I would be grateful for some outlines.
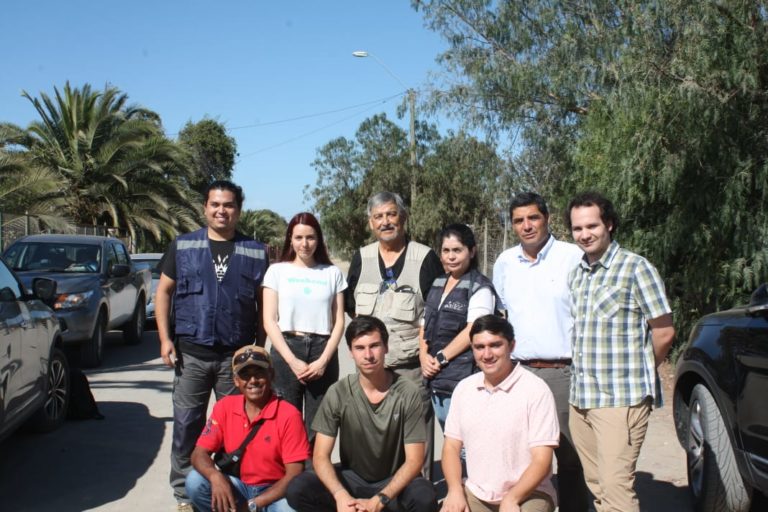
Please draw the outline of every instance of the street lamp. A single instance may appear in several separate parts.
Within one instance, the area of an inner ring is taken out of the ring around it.
[[[411,207],[415,205],[416,191],[416,175],[417,171],[416,166],[417,162],[416,155],[415,124],[415,98],[416,94],[414,89],[407,86],[404,83],[398,76],[391,71],[389,67],[374,54],[370,52],[358,50],[351,53],[355,57],[362,58],[371,57],[391,76],[404,88],[407,90],[408,96],[410,116],[409,135],[410,164],[411,170],[411,197],[410,199]]]

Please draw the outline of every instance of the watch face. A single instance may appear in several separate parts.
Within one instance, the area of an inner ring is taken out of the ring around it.
[[[384,506],[388,505],[390,501],[390,498],[386,495],[382,493],[378,493],[377,495]]]
[[[448,365],[448,361],[445,355],[441,352],[436,355],[436,359],[438,363],[442,366]]]

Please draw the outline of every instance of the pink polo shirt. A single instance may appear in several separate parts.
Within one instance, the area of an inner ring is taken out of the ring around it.
[[[560,434],[553,394],[545,382],[518,364],[510,375],[492,390],[485,389],[483,372],[476,373],[462,380],[454,390],[445,427],[445,436],[462,442],[465,448],[468,477],[465,484],[476,497],[489,503],[499,503],[503,497],[517,482],[532,461],[530,449],[539,446],[558,447]],[[550,495],[556,504],[556,493],[552,484],[551,473],[538,485],[537,489]]]

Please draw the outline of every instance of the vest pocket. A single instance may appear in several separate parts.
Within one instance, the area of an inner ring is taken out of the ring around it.
[[[358,315],[371,315],[374,310],[378,296],[379,291],[379,287],[377,284],[367,283],[358,283],[354,293],[355,299],[355,313]]]
[[[248,299],[254,299],[256,292],[256,284],[252,276],[242,273],[240,276],[238,287],[238,292],[239,296]]]
[[[416,300],[416,294],[412,292],[394,292],[392,303],[391,317],[396,320],[409,323],[413,322],[417,319]]]
[[[203,283],[199,276],[183,276],[176,284],[176,293],[181,296],[192,294],[200,294],[203,290]]]

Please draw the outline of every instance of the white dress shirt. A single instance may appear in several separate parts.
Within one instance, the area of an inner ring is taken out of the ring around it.
[[[571,310],[571,299],[567,280],[569,272],[578,264],[584,253],[577,245],[556,240],[551,234],[534,262],[526,258],[520,244],[505,251],[498,257],[493,269],[493,283],[508,312],[508,319],[514,329],[516,344],[512,357],[519,360],[540,359],[550,360],[571,358],[571,337],[573,326]]]

